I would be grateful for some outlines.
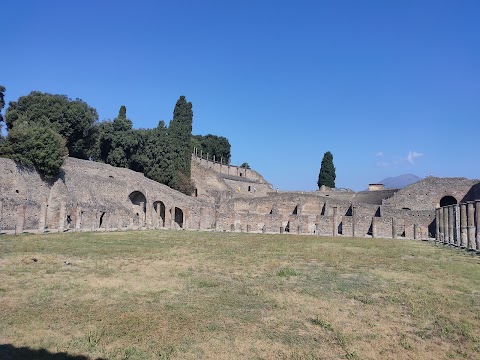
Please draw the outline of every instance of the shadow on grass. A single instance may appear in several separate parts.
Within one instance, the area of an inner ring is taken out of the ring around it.
[[[12,345],[8,344],[0,344],[0,359],[5,360],[34,360],[32,359],[39,360],[92,360],[86,356],[78,355],[70,355],[66,353],[62,352],[58,353],[52,353],[44,349],[31,349],[27,347],[16,347]],[[105,360],[100,358],[96,358],[96,360]]]

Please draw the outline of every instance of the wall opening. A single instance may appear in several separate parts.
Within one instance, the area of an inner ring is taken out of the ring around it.
[[[198,190],[196,187],[194,190],[194,196],[197,197],[198,197]]]
[[[353,214],[352,206],[351,204],[349,208],[348,207],[346,214],[345,212],[345,216],[352,216]]]
[[[181,228],[183,228],[184,222],[184,218],[183,211],[179,208],[175,207],[175,212],[174,216],[175,222]]]
[[[290,232],[290,223],[289,221],[285,227],[284,231],[286,232]]]
[[[440,201],[440,207],[451,205],[453,205],[457,204],[457,200],[452,196],[444,196]]]
[[[159,220],[159,226],[164,227],[165,227],[165,213],[166,209],[164,203],[161,201],[157,201],[155,202],[154,202],[153,206]]]
[[[129,198],[133,205],[139,206],[141,207],[143,204],[143,208],[141,208],[140,207],[140,211],[145,212],[146,210],[146,198],[144,194],[142,192],[138,191],[133,191],[129,196]]]
[[[104,215],[105,215],[105,212],[101,212],[101,214],[99,222],[99,228],[102,227]]]
[[[251,186],[248,186],[248,190],[250,193],[251,189]]]
[[[374,215],[376,217],[381,217],[381,209],[382,208],[378,207]]]
[[[294,209],[292,213],[292,215],[297,215],[298,213],[298,204]]]

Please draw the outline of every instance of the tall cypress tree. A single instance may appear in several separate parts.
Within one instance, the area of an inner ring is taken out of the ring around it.
[[[172,187],[188,195],[193,192],[193,186],[191,180],[191,151],[193,112],[191,103],[186,101],[185,96],[180,96],[175,107],[172,120],[169,125],[168,132],[168,142],[170,146],[169,151],[171,155],[172,162],[173,182]]]
[[[330,151],[325,152],[325,153],[321,163],[321,166],[318,179],[317,184],[319,188],[323,185],[331,188],[335,188],[335,177],[336,179],[335,168],[333,162],[333,156]]]

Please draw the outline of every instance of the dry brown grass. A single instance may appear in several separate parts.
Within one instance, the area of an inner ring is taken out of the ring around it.
[[[283,235],[149,231],[145,232],[24,235],[0,237],[0,343],[21,347],[112,359],[309,359],[480,359],[480,257],[461,251],[419,242],[395,240],[331,238]]]

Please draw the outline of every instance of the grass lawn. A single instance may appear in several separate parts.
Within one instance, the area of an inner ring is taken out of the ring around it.
[[[480,359],[480,257],[463,251],[423,242],[402,240],[332,238],[308,236],[178,231],[145,231],[140,232],[46,234],[42,235],[0,236],[0,358],[61,358],[59,353],[88,358],[121,359]]]

